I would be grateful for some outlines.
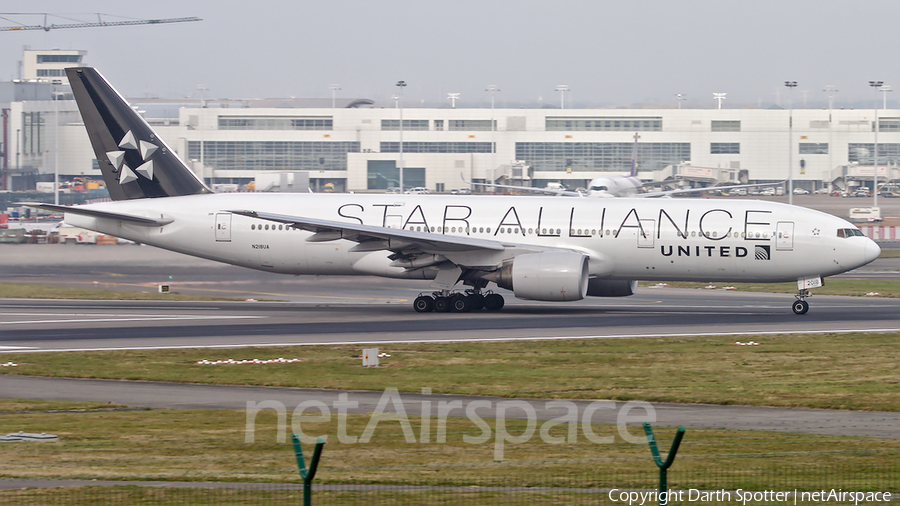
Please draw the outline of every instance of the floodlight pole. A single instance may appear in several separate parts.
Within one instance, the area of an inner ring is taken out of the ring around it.
[[[726,98],[727,93],[713,93],[714,97],[714,100],[718,101],[717,102],[717,109],[720,110],[722,109],[722,103]]]
[[[496,145],[494,137],[495,128],[494,126],[495,122],[494,117],[495,93],[501,90],[495,85],[490,85],[484,90],[490,92],[491,96],[491,142],[492,148],[491,155],[492,153],[491,162],[491,170],[494,171],[495,159],[495,155],[496,151],[495,146]]]
[[[331,89],[332,93],[332,104],[333,114],[336,107],[336,91],[341,90],[340,86],[337,84],[332,84],[328,87]]]
[[[793,173],[792,156],[793,150],[792,146],[793,142],[792,125],[792,91],[797,85],[797,81],[785,81],[785,86],[789,88],[789,136],[788,149],[789,153],[788,162],[788,184],[789,204],[792,205],[793,195]]]
[[[878,195],[878,136],[879,126],[877,105],[877,101],[874,111],[874,144],[873,167],[873,177],[874,181],[873,192],[873,207],[876,208],[878,207],[877,199]],[[869,81],[869,85],[878,91],[884,86],[883,81]]]
[[[565,93],[570,91],[570,89],[568,85],[558,85],[555,90],[555,91],[560,92],[561,102],[561,109],[564,109],[564,99]]]
[[[834,96],[839,90],[832,85],[825,85],[827,86],[822,90],[827,93],[829,98],[829,143],[828,147],[829,157],[829,171],[833,170],[834,167],[833,162],[833,121],[833,106]]]
[[[686,94],[682,93],[678,93],[675,95],[677,100],[678,105],[678,109],[682,109],[682,102],[687,99],[686,98]]]
[[[55,205],[59,205],[59,163],[58,148],[59,144],[58,140],[59,132],[59,121],[58,88],[54,83],[53,87],[52,96],[54,103],[55,116],[54,123],[54,201]]]
[[[404,175],[403,152],[403,105],[402,103],[403,91],[407,84],[402,80],[395,83],[399,90],[398,95],[399,114],[400,118],[399,131],[399,184],[401,195],[404,191]]]

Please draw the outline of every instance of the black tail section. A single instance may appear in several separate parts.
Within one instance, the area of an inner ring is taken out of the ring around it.
[[[118,200],[199,194],[211,192],[152,129],[147,123],[94,68],[66,68],[66,73],[112,200]]]

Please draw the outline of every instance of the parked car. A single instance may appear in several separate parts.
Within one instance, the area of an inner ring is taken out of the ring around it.
[[[403,192],[406,194],[414,194],[421,195],[430,194],[430,192],[427,188],[421,187],[415,187]]]
[[[793,189],[793,194],[796,195],[807,195],[810,193],[807,189],[799,187]]]
[[[458,192],[461,195],[469,195],[472,193],[470,189],[468,188],[460,188]]]
[[[775,188],[768,187],[770,188],[765,188],[761,190],[759,194],[761,195],[768,196],[772,196],[776,195],[776,191]]]
[[[819,195],[817,194],[829,194],[829,190],[826,188],[822,188],[820,189],[816,190],[812,193]]]
[[[401,193],[399,187],[392,187],[387,189],[386,189],[385,193],[390,194],[399,194]]]
[[[870,195],[869,189],[866,187],[860,187],[853,192],[853,196],[856,197],[869,197]]]

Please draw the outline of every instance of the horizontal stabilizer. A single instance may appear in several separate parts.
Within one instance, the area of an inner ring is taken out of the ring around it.
[[[141,226],[163,226],[172,223],[174,220],[170,218],[165,218],[155,219],[144,217],[85,208],[77,206],[72,207],[50,204],[21,203],[20,205],[49,211],[83,215],[97,218],[115,220],[129,223]]]

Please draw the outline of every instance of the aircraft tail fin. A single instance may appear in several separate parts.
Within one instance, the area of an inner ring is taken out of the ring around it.
[[[150,126],[93,67],[66,68],[66,73],[110,195],[113,200],[119,200],[200,194],[211,192],[156,133]]]

